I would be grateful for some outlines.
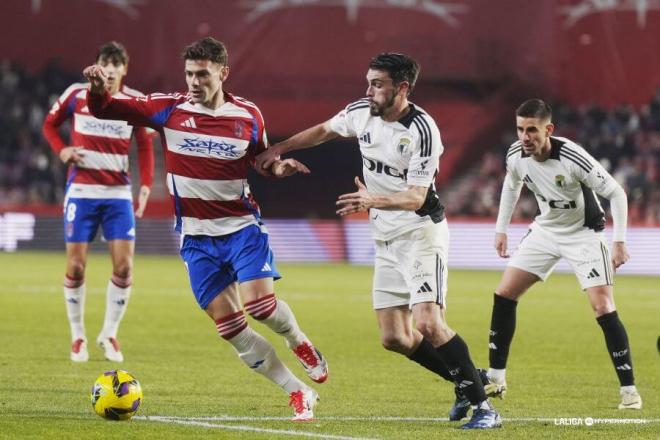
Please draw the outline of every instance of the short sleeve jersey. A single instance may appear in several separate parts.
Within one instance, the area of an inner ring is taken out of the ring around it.
[[[416,211],[370,209],[370,221],[373,238],[379,240],[389,240],[401,234],[423,226],[431,222],[441,222],[444,218],[444,208],[440,203],[435,190],[434,179],[438,170],[440,156],[443,150],[439,131],[433,119],[421,108],[411,103],[409,112],[400,120],[393,122],[384,121],[381,117],[371,115],[367,98],[350,104],[331,119],[330,124],[333,131],[344,137],[357,137],[363,162],[363,173],[365,184],[370,192],[377,194],[390,194],[408,190],[410,186],[421,186],[429,188],[423,207]]]
[[[587,152],[580,146],[566,138],[558,137],[550,137],[551,151],[548,161],[539,162],[525,154],[519,141],[511,145],[507,153],[507,171],[514,185],[525,184],[535,195],[540,212],[535,219],[536,224],[551,233],[564,234],[586,230],[603,231],[605,224],[604,213],[596,194],[610,194],[619,185],[608,172]]]

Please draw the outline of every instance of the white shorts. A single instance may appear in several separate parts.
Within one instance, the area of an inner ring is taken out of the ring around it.
[[[536,275],[543,281],[551,274],[560,258],[564,258],[571,266],[583,290],[592,287],[606,285],[613,285],[613,273],[609,250],[602,233],[587,231],[559,236],[545,231],[537,227],[532,227],[523,238],[516,253],[512,258],[508,265]]]
[[[435,302],[444,308],[447,285],[447,259],[449,243],[448,221],[444,220],[440,223],[427,225],[396,237],[389,241],[376,240],[375,268],[373,286],[373,309],[380,309],[406,305],[411,307],[415,304],[425,302]]]

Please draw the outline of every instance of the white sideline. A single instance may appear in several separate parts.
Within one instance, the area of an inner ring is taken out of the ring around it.
[[[256,427],[244,425],[226,425],[199,421],[192,418],[166,417],[160,416],[136,416],[134,419],[184,425],[200,426],[202,427],[229,430],[246,431],[279,435],[307,437],[324,439],[343,440],[376,440],[376,439],[361,437],[353,437],[337,435],[316,433],[312,432],[288,430],[282,430]],[[283,420],[292,420],[289,418],[280,418]],[[305,422],[291,422],[294,423],[307,423]],[[261,420],[258,417],[253,419]]]

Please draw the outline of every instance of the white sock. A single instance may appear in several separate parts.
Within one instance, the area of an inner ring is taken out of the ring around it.
[[[621,394],[629,394],[638,393],[638,392],[635,385],[630,385],[632,386],[621,386],[620,389]]]
[[[289,347],[293,349],[307,339],[306,335],[302,332],[292,311],[286,302],[280,299],[276,299],[274,294],[271,294],[254,301],[245,304],[245,311],[255,319],[263,323],[276,333],[279,334],[285,338]]]
[[[241,360],[250,368],[254,371],[263,375],[289,393],[300,390],[306,390],[308,387],[296,377],[291,372],[281,361],[277,356],[273,347],[268,341],[249,327],[247,327],[235,336],[228,340],[236,350]]]
[[[75,280],[65,277],[64,287],[63,289],[66,309],[71,331],[72,341],[85,338],[84,315],[85,291],[85,287],[84,280]]]
[[[126,311],[131,291],[131,278],[120,278],[113,275],[107,286],[106,303],[106,308],[103,329],[101,333],[102,337],[112,337],[116,339],[119,325]]]
[[[498,384],[502,384],[506,382],[506,369],[497,369],[489,368],[487,372],[487,377],[493,382]]]

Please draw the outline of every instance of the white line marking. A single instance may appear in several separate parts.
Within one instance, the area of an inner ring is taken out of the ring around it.
[[[135,419],[165,423],[170,423],[183,425],[202,426],[200,427],[242,431],[249,431],[254,432],[280,435],[308,437],[325,439],[344,440],[377,440],[372,438],[354,437],[326,434],[321,434],[312,432],[288,430],[282,430],[262,428],[244,425],[227,425],[211,423],[182,418],[176,418],[157,416],[150,416],[146,417],[138,416]]]
[[[218,416],[198,417],[160,416],[138,417],[143,420],[167,419],[169,421],[189,421],[210,422],[217,421],[234,422],[245,421],[249,422],[272,421],[290,421],[291,417],[263,416],[259,417],[243,416],[222,415]],[[321,422],[326,421],[362,421],[385,422],[448,422],[448,418],[418,417],[376,416],[370,417],[348,416],[326,416],[324,417],[315,417],[315,421]],[[533,417],[511,418],[503,418],[503,421],[514,423],[541,422],[541,423],[552,422],[558,419],[562,419],[577,418],[574,416],[558,416],[556,417]],[[628,423],[645,424],[656,423],[660,423],[660,419],[626,418],[606,418],[609,420],[623,424]],[[594,419],[601,419],[597,417],[591,417]],[[578,418],[585,418],[587,417],[576,417]]]

